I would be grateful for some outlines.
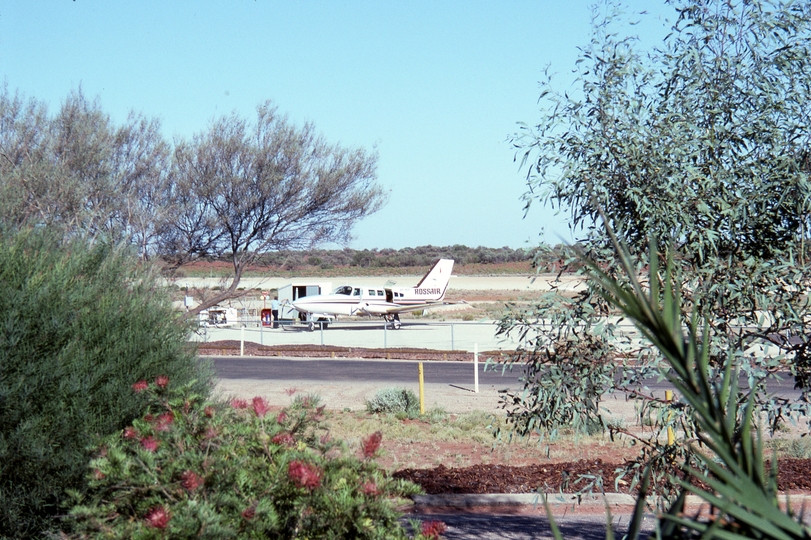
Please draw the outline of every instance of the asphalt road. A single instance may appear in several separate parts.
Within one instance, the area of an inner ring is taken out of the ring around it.
[[[359,360],[333,359],[302,359],[239,357],[213,357],[214,365],[219,377],[228,379],[281,380],[311,380],[315,382],[414,382],[417,370],[417,361]],[[452,384],[462,380],[471,379],[473,375],[473,363],[457,362],[423,362],[424,379],[426,383]],[[491,365],[485,372],[485,363],[479,363],[479,381],[481,385],[489,384],[500,386],[516,386],[521,372],[519,367],[502,375],[502,368],[498,365],[496,373]]]
[[[507,539],[512,540],[537,539],[554,539],[548,518],[544,515],[503,515],[460,513],[445,513],[414,516],[422,521],[435,520],[443,521],[449,528],[443,536],[449,540],[472,540],[476,539],[487,540]],[[564,539],[602,540],[606,538],[607,520],[606,516],[600,513],[590,515],[563,515],[555,516],[555,521]],[[616,538],[622,538],[627,531],[630,515],[611,515]],[[642,529],[649,534],[653,532],[655,527],[655,517],[648,515],[644,521]]]
[[[311,380],[315,382],[371,382],[406,383],[414,381],[417,361],[387,360],[306,359],[243,357],[212,357],[218,377],[226,379],[278,380]],[[473,367],[470,362],[436,362],[423,362],[424,377],[425,383],[454,384],[461,380],[471,380]],[[520,386],[518,380],[522,372],[520,365],[503,372],[501,366],[486,366],[482,361],[478,367],[480,384],[516,388]],[[768,385],[770,392],[791,399],[797,399],[801,393],[793,388],[793,378],[787,375],[780,381],[770,381]],[[649,379],[644,382],[651,391],[660,392],[673,387],[666,381]],[[740,383],[742,388],[746,388],[746,380],[742,377]]]

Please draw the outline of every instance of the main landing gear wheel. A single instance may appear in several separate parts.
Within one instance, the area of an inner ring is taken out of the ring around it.
[[[401,324],[399,316],[400,315],[395,313],[395,314],[387,316],[387,320],[390,324],[392,329],[397,330],[401,329]]]

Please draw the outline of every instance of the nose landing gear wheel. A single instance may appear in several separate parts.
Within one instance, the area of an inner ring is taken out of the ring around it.
[[[329,319],[324,317],[319,317],[316,321],[312,321],[312,320],[308,322],[308,330],[313,331],[317,328],[327,330],[329,323]]]

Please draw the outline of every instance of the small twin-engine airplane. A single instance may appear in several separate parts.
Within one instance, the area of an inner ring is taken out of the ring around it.
[[[419,282],[415,287],[359,287],[347,285],[338,287],[329,294],[305,296],[292,302],[292,307],[307,318],[310,331],[315,328],[315,321],[329,321],[340,315],[351,315],[382,316],[395,330],[400,328],[399,313],[424,309],[449,303],[443,301],[453,267],[454,261],[449,259],[440,259]]]

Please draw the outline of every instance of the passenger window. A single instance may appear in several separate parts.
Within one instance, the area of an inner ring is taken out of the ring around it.
[[[355,288],[353,292],[353,296],[360,296],[361,294],[361,290],[359,288]]]
[[[384,291],[380,290],[378,290],[377,293],[378,296],[385,296]]]
[[[369,296],[375,296],[376,294],[375,295],[375,290],[369,290],[368,292]]]

